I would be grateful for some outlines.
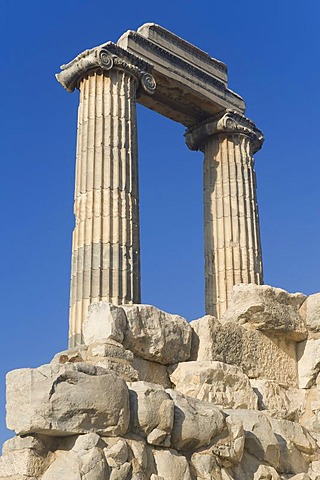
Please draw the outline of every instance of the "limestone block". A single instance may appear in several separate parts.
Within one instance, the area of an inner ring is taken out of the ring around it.
[[[131,431],[147,438],[148,443],[156,445],[161,445],[170,446],[171,432],[173,427],[174,409],[174,404],[169,395],[161,386],[145,382],[134,382],[128,383],[130,398],[131,422]]]
[[[7,376],[7,424],[9,429],[15,430],[18,434],[37,433],[58,436],[94,432],[104,435],[122,435],[126,433],[129,423],[129,396],[127,387],[124,381],[113,374],[89,365],[78,363],[80,364],[50,365],[45,365],[36,369],[23,369],[9,372]]]
[[[226,419],[227,431],[225,430],[219,435],[213,439],[213,443],[211,450],[220,460],[221,464],[227,468],[235,464],[239,464],[244,454],[245,438],[243,424],[241,420],[234,416],[228,416]]]
[[[40,475],[44,472],[46,464],[45,458],[32,449],[22,449],[8,452],[0,457],[0,479],[5,478],[11,479],[12,478],[26,478],[35,477],[39,478]]]
[[[2,453],[3,455],[19,450],[31,450],[37,453],[41,456],[45,457],[48,452],[48,448],[46,444],[41,440],[40,436],[34,435],[29,435],[27,436],[15,436],[5,441],[2,447]],[[47,441],[51,439],[46,438]]]
[[[300,308],[300,312],[301,316],[305,319],[308,330],[312,332],[316,332],[320,333],[320,293],[316,293],[309,296],[305,301]]]
[[[301,342],[297,345],[298,370],[299,384],[299,388],[310,388],[315,382],[316,378],[320,371],[320,334],[314,334],[318,336],[314,338],[309,338],[305,341]]]
[[[166,366],[155,362],[152,362],[136,356],[134,356],[132,363],[133,368],[138,372],[138,380],[158,384],[166,388],[171,388],[171,383],[168,372]]]
[[[290,476],[290,480],[311,480],[311,477],[306,473],[302,473],[295,475],[291,477]]]
[[[119,467],[115,468],[112,469],[110,476],[110,480],[126,480],[131,467],[131,463],[127,462],[125,463]]]
[[[272,380],[284,385],[297,386],[296,343],[287,339],[279,337],[271,338],[267,335],[259,331],[247,329],[241,326],[238,326],[231,322],[222,325],[212,318],[205,317],[190,323],[193,330],[193,347],[191,360],[199,360],[197,361],[210,360],[219,361],[231,365],[236,365],[242,368],[245,374],[250,378],[259,378]]]
[[[314,480],[319,480],[320,476],[320,460],[317,460],[310,463],[308,473],[311,479]]]
[[[181,455],[176,451],[172,449],[162,449],[158,450],[153,450],[154,459],[158,475],[159,476],[164,478],[164,480],[192,480],[190,472],[188,463],[185,457]]]
[[[221,470],[214,456],[210,451],[204,451],[196,452],[191,456],[191,460],[190,464],[192,473],[197,480],[222,480]]]
[[[191,351],[190,360],[211,360],[212,354],[212,342],[215,336],[216,327],[217,328],[221,325],[215,317],[210,315],[205,315],[205,316],[196,320],[191,321],[190,325],[192,329],[192,336]]]
[[[277,438],[273,431],[273,427],[269,419],[265,415],[260,412],[247,410],[242,410],[225,410],[225,413],[232,417],[234,416],[242,421],[245,435],[245,447],[246,451],[260,461],[266,462],[277,470],[280,460],[280,449]]]
[[[301,425],[305,427],[313,436],[317,440],[320,446],[320,387],[320,379],[318,375],[317,381],[315,386],[309,389],[304,389],[305,395],[305,407],[302,415],[299,420]]]
[[[50,363],[55,365],[56,364],[74,363],[78,363],[85,362],[87,359],[87,351],[88,347],[85,345],[81,345],[58,353],[54,356],[54,357]]]
[[[111,339],[121,343],[123,341],[126,328],[126,316],[124,310],[120,307],[109,303],[105,301],[102,301],[93,303],[89,306],[87,318],[83,325],[83,334],[84,342],[88,345],[95,342],[104,342]]]
[[[190,356],[191,340],[191,328],[185,319],[177,315],[172,315],[149,305],[135,305],[131,306],[123,306],[127,316],[127,328],[123,345],[139,357],[167,365],[187,360]]]
[[[254,479],[252,480],[267,480],[265,479],[272,480],[281,480],[281,479],[276,470],[272,467],[264,465],[261,465],[255,473],[254,475]]]
[[[169,389],[167,391],[174,402],[174,421],[171,439],[171,443],[174,448],[180,451],[194,450],[209,445],[212,439],[224,430],[226,427],[224,416],[221,410],[215,407],[211,403],[201,401],[193,398],[184,396],[176,391]]]
[[[139,436],[134,438],[131,434],[131,438],[126,438],[126,440],[128,447],[129,460],[132,466],[132,480],[149,480],[156,471],[154,460],[151,447],[143,440]]]
[[[305,339],[307,335],[307,331],[305,323],[299,312],[299,308],[305,299],[306,295],[299,293],[291,294],[279,288],[275,288],[267,285],[240,284],[233,287],[232,293],[228,308],[222,318],[222,322],[234,322],[245,327],[260,330],[275,335],[279,335],[295,341],[300,341]]]
[[[107,459],[107,462],[110,467],[114,467],[116,468],[121,466],[122,465],[127,462],[128,458],[128,447],[126,442],[122,439],[118,439],[113,445],[108,448],[105,448],[104,452]]]
[[[260,379],[252,379],[250,382],[252,387],[258,398],[258,410],[267,410],[268,415],[276,418],[297,421],[303,413],[305,408],[305,391],[300,389],[290,388],[288,389],[273,381]]]
[[[280,448],[280,460],[278,469],[280,472],[295,473],[295,474],[308,471],[308,467],[311,462],[319,452],[319,448],[316,442],[312,437],[302,426],[297,423],[286,420],[280,420],[272,418],[270,420],[273,430],[278,440]]]
[[[109,473],[109,469],[106,462],[103,452],[100,448],[95,447],[80,456],[81,464],[80,472],[82,480],[105,480]]]
[[[166,388],[170,388],[171,384],[166,366],[154,362],[148,361],[134,355],[130,350],[126,350],[121,343],[109,339],[103,343],[96,342],[88,346],[82,345],[82,346],[61,352],[55,356],[51,363],[54,364],[59,364],[83,362],[100,367],[113,372],[118,376],[126,381],[136,381],[140,380],[160,384]]]
[[[217,406],[227,408],[242,408],[257,409],[257,397],[251,387],[249,379],[240,368],[220,362],[210,361],[193,361],[189,362],[183,362],[172,368],[172,372],[170,378],[176,389],[185,395],[215,404]]]

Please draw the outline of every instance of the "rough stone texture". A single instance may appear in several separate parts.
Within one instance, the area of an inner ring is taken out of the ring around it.
[[[210,119],[189,130],[186,136],[187,145],[193,149],[202,149],[204,153],[203,173],[204,187],[204,239],[205,261],[205,283],[206,313],[216,316],[220,319],[228,307],[233,285],[240,283],[254,283],[259,284],[263,283],[261,249],[258,210],[255,182],[253,178],[254,161],[253,154],[260,149],[263,141],[263,135],[252,122],[231,112],[222,112],[219,118]],[[241,134],[244,128],[248,135]]]
[[[124,346],[129,349],[139,357],[167,365],[187,360],[190,356],[191,340],[191,328],[185,319],[181,316],[169,314],[150,305],[135,305],[131,307],[124,306],[127,317],[127,328],[124,341]]]
[[[272,467],[264,465],[260,465],[258,469],[254,474],[254,479],[252,480],[281,480],[276,470]]]
[[[237,285],[233,287],[228,309],[224,314],[222,318],[222,322],[234,322],[247,328],[255,329],[277,335],[284,336],[288,339],[299,341],[306,339],[307,331],[305,322],[299,313],[299,308],[306,298],[304,294],[299,293],[291,294],[279,288],[275,288],[267,285],[255,285]]]
[[[315,338],[309,338],[304,341],[299,343],[297,347],[298,368],[299,384],[299,388],[310,388],[315,382],[316,378],[320,371],[320,334],[315,334],[318,336]]]
[[[188,463],[185,457],[181,455],[175,450],[170,449],[168,450],[153,450],[153,453],[158,475],[166,480],[192,480],[190,472]]]
[[[304,391],[302,390],[290,388],[289,389],[282,386],[275,382],[267,380],[254,379],[250,381],[252,387],[258,398],[258,410],[267,410],[267,412],[270,416],[282,419],[286,419],[294,421],[298,421],[302,415],[306,407],[306,396]]]
[[[217,406],[227,408],[241,408],[256,409],[258,401],[257,396],[252,389],[248,377],[244,374],[240,368],[219,362],[209,361],[191,362],[180,362],[173,370],[169,377],[177,390],[185,395],[215,404]]]
[[[171,444],[175,449],[183,451],[192,450],[208,445],[212,439],[226,428],[224,416],[220,410],[209,403],[187,397],[173,390],[168,389],[167,391],[174,402],[174,420],[171,438]]]
[[[272,337],[258,331],[247,329],[230,322],[222,325],[211,317],[205,317],[190,323],[193,330],[192,353],[190,360],[213,360],[241,367],[246,375],[250,378],[261,378],[275,381],[281,384],[295,387],[298,381],[297,376],[296,347],[296,343],[292,341],[277,337]]]
[[[126,381],[136,381],[140,380],[159,384],[167,388],[172,387],[167,370],[165,366],[158,363],[145,360],[134,355],[130,350],[126,350],[121,344],[113,340],[109,339],[104,343],[94,343],[88,346],[83,346],[75,348],[56,354],[51,363],[54,364],[77,363],[85,361],[90,364],[95,366],[102,367],[107,370],[113,372],[118,376]]]
[[[109,435],[126,434],[129,422],[129,396],[127,387],[124,381],[113,374],[101,369],[85,364],[67,364],[63,365],[45,365],[36,369],[28,369],[14,370],[7,375],[7,426],[18,434],[37,433],[59,436],[94,431]]]
[[[91,304],[89,308],[87,317],[83,325],[83,335],[84,343],[88,345],[97,342],[103,343],[110,339],[122,343],[126,327],[126,316],[124,310],[120,307],[111,304],[105,301],[102,301]]]
[[[169,395],[162,387],[154,384],[143,382],[128,383],[130,396],[131,418],[131,428],[133,432],[141,435],[147,438],[148,443],[155,445],[161,445],[170,446],[171,436],[171,432],[173,427],[174,415],[174,404]]]
[[[296,473],[307,472],[309,465],[311,462],[319,452],[319,448],[316,442],[306,430],[298,424],[290,421],[274,419],[270,420],[274,432],[278,440],[280,448],[279,467],[278,466],[280,472]]]
[[[275,469],[279,466],[280,458],[280,449],[278,441],[273,431],[272,425],[267,417],[263,414],[259,412],[247,410],[225,410],[226,413],[232,417],[235,416],[242,421],[245,435],[245,447],[248,453],[249,453],[259,460],[266,462]]]
[[[315,332],[320,333],[320,293],[316,293],[309,296],[305,301],[300,308],[300,313],[303,318],[305,318],[306,326],[310,332]]]

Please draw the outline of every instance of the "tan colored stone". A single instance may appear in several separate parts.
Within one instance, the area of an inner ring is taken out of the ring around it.
[[[126,316],[124,310],[120,307],[111,304],[105,301],[91,304],[88,311],[87,319],[83,322],[83,335],[84,343],[88,345],[96,342],[103,343],[110,339],[120,343],[123,341],[126,328]]]
[[[280,456],[279,471],[298,474],[296,473],[307,472],[309,464],[318,456],[320,452],[316,442],[312,437],[302,426],[295,422],[291,422],[286,420],[280,420],[272,418],[270,421],[274,432],[278,439],[280,448]]]
[[[192,480],[190,472],[188,463],[185,457],[181,455],[176,451],[171,449],[166,449],[155,450],[154,448],[153,453],[158,475],[166,480]]]
[[[316,293],[309,296],[305,301],[300,308],[300,312],[301,316],[305,318],[306,324],[309,331],[314,332],[320,333],[320,293]]]
[[[185,451],[194,450],[209,445],[212,439],[224,430],[226,427],[224,416],[221,410],[215,407],[211,403],[201,401],[193,398],[184,396],[176,391],[168,389],[167,391],[174,402],[174,420],[171,438],[171,446],[179,451]]]
[[[297,341],[301,341],[305,339],[307,335],[307,331],[305,322],[299,313],[299,308],[305,299],[306,295],[299,293],[291,294],[282,289],[273,287],[266,285],[247,285],[241,284],[233,287],[228,309],[224,314],[222,318],[222,322],[234,322],[247,328],[259,330],[274,335],[283,336],[287,339]]]
[[[233,465],[240,463],[244,453],[245,439],[243,424],[241,420],[234,416],[228,416],[226,419],[227,431],[224,431],[219,435],[213,439],[213,443],[211,450],[220,460],[223,466],[227,468]]]
[[[306,473],[302,473],[295,475],[291,477],[290,476],[290,480],[311,480],[311,477]]]
[[[201,451],[192,454],[190,464],[191,470],[197,480],[222,480],[221,470],[214,456],[210,451]]]
[[[14,477],[20,477],[25,476],[26,478],[33,477],[38,477],[44,472],[46,464],[45,457],[39,455],[36,451],[29,449],[22,449],[18,450],[12,451],[2,455],[0,458],[0,478],[6,478],[10,479]]]
[[[145,382],[133,382],[128,384],[130,397],[131,419],[131,431],[148,438],[147,439],[150,444],[170,446],[171,432],[173,427],[174,415],[174,404],[169,395],[161,386]]]
[[[279,465],[280,457],[280,447],[277,438],[274,433],[271,421],[268,417],[260,412],[247,410],[225,410],[226,413],[232,417],[234,416],[242,421],[245,435],[245,447],[246,451],[260,461],[266,462],[271,466],[277,469]]]
[[[284,385],[297,387],[296,343],[284,338],[272,338],[265,334],[255,330],[251,330],[238,326],[231,322],[223,325],[207,317],[189,323],[196,334],[193,338],[193,353],[191,360],[206,361],[210,360],[219,361],[231,365],[235,365],[241,367],[246,375],[250,378],[268,379]]]
[[[258,410],[266,410],[269,415],[276,418],[294,421],[298,421],[305,409],[305,391],[300,389],[292,388],[286,388],[273,381],[260,379],[252,379],[250,382],[252,387],[258,398]]]
[[[276,470],[272,467],[264,465],[261,465],[255,473],[254,475],[254,479],[252,480],[281,480],[281,479]]]
[[[257,397],[252,389],[248,378],[240,368],[220,362],[208,361],[180,362],[172,371],[170,378],[176,389],[185,395],[201,400],[212,403],[217,406],[225,408],[242,408],[257,409]]]
[[[115,468],[112,469],[110,476],[110,480],[126,480],[131,467],[131,463],[127,462],[125,463],[119,467]]]
[[[105,448],[104,450],[108,465],[113,468],[116,468],[121,466],[122,465],[127,462],[128,458],[128,449],[126,441],[122,439],[120,439],[109,448]]]
[[[194,150],[199,149],[204,152],[203,172],[204,186],[204,228],[206,313],[217,316],[220,320],[228,305],[233,285],[241,283],[252,283],[259,284],[263,283],[262,272],[262,265],[258,210],[254,174],[254,163],[253,154],[261,148],[263,141],[263,135],[249,119],[232,111],[227,110],[195,125],[188,130],[185,136],[188,147]]]
[[[97,366],[114,373],[118,376],[126,381],[145,381],[153,383],[157,383],[167,388],[172,387],[167,370],[165,366],[158,363],[148,361],[135,356],[130,350],[126,350],[119,342],[110,339],[103,343],[94,343],[87,346],[82,346],[59,353],[54,358],[51,363],[55,364],[76,363],[86,361],[86,363]]]
[[[190,355],[191,341],[191,328],[185,319],[177,315],[172,315],[149,305],[136,305],[132,306],[124,306],[127,317],[127,328],[123,345],[139,357],[166,365],[175,363],[189,359]]]
[[[320,371],[320,337],[318,333],[316,338],[309,338],[304,341],[299,343],[297,347],[298,368],[299,384],[299,388],[310,388],[315,382],[316,378]]]
[[[7,376],[7,427],[20,434],[39,433],[58,436],[82,433],[96,432],[106,435],[119,435],[127,433],[129,421],[129,396],[127,387],[124,381],[114,375],[96,367],[84,364],[67,364],[63,365],[45,365],[36,369],[23,369],[10,372]]]

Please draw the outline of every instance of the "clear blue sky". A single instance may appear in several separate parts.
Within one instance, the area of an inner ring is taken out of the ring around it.
[[[320,81],[319,53],[320,41],[320,3],[316,1],[274,0],[259,2],[255,0],[229,1],[125,1],[108,2],[97,0],[40,0],[24,1],[2,0],[0,9],[1,61],[1,179],[0,200],[2,231],[0,239],[1,344],[0,357],[0,444],[9,435],[4,426],[4,375],[9,370],[48,363],[55,353],[66,348],[67,342],[71,236],[73,225],[73,199],[76,123],[78,95],[65,92],[53,77],[60,67],[83,50],[110,40],[116,41],[124,31],[136,28],[146,22],[157,22],[228,64],[230,88],[242,95],[247,104],[247,114],[265,134],[265,145],[256,157],[265,283],[309,294],[320,290],[319,273],[320,256],[319,197],[320,167],[319,143]],[[170,312],[182,314],[190,320],[204,314],[203,236],[202,229],[202,154],[188,151],[183,139],[184,127],[139,107],[139,143],[143,302],[154,304]]]

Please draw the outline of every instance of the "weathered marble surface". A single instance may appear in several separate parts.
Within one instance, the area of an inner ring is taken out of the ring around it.
[[[307,327],[308,339],[301,342],[289,340],[290,349],[283,342],[283,327],[287,325],[290,337],[298,339],[302,329],[296,313],[306,320],[300,304],[309,300],[276,289],[275,296],[256,295],[262,306],[262,325],[273,326],[267,335],[257,330],[248,317],[246,288],[240,287],[236,311],[245,304],[245,317],[250,325],[237,325],[239,318],[233,305],[225,315],[230,320],[223,325],[211,316],[196,320],[185,331],[185,321],[149,306],[123,308],[106,304],[93,305],[89,318],[93,333],[95,320],[100,337],[91,343],[57,354],[50,364],[34,369],[23,369],[10,372],[7,377],[7,423],[18,435],[5,443],[0,461],[0,480],[53,480],[64,478],[71,480],[209,480],[320,480],[320,432],[319,371],[320,355],[315,345],[318,333]],[[156,345],[158,339],[162,354],[168,347],[167,358],[187,344],[190,359],[166,365],[141,358]],[[128,325],[135,326],[134,335],[143,339],[145,350],[130,343],[134,353],[119,342],[125,343]],[[278,294],[295,309],[290,322],[284,322],[284,305],[279,302]],[[150,313],[155,330],[146,325],[150,320]],[[183,332],[187,332],[187,343],[182,343]],[[252,305],[252,288],[248,286],[249,298]],[[127,324],[128,311],[133,315]],[[276,329],[278,318],[280,333]]]

